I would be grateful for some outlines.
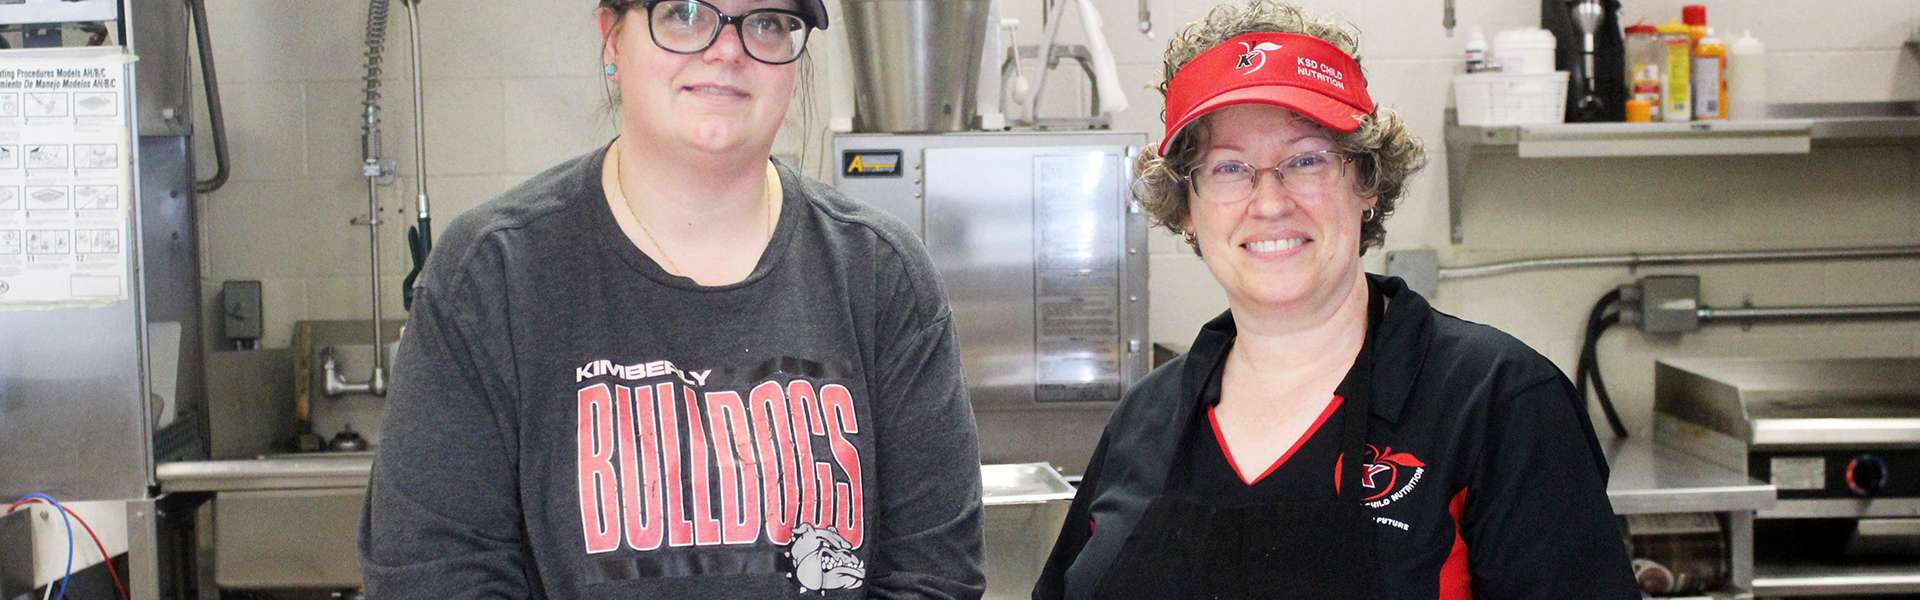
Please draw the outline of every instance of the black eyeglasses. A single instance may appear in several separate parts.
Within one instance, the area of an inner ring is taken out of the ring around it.
[[[812,28],[812,19],[798,12],[784,9],[754,9],[737,16],[726,14],[712,4],[698,0],[648,0],[640,4],[648,14],[651,40],[661,49],[680,54],[692,54],[705,51],[715,42],[726,25],[732,24],[747,54],[760,62],[775,65],[791,63],[802,55]]]

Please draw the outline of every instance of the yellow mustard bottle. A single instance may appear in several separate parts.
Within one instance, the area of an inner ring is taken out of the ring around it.
[[[1693,38],[1689,27],[1677,21],[1670,21],[1658,27],[1666,49],[1666,70],[1661,74],[1662,80],[1661,88],[1663,103],[1661,114],[1664,121],[1690,121],[1693,113],[1692,88],[1690,75],[1691,71]]]

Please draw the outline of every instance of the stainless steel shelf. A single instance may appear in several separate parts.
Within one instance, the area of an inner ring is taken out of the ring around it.
[[[1448,199],[1452,241],[1457,245],[1465,240],[1461,214],[1466,177],[1476,156],[1516,156],[1523,159],[1594,157],[1706,156],[1810,153],[1815,146],[1828,146],[1920,143],[1920,102],[1836,104],[1788,104],[1769,107],[1769,119],[1667,123],[1587,123],[1481,127],[1449,124],[1444,131],[1449,173]]]
[[[1840,596],[1920,594],[1920,564],[1852,565],[1843,566],[1770,564],[1762,562],[1757,565],[1752,589],[1756,596]]]
[[[1633,514],[1696,512],[1746,512],[1772,509],[1777,501],[1774,486],[1750,478],[1746,475],[1643,438],[1615,439],[1602,442],[1611,470],[1608,493],[1614,512],[1622,515]]]

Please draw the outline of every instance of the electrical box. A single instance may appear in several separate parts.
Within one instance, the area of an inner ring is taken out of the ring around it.
[[[12,25],[19,24],[56,23],[94,21],[110,21],[119,19],[119,0],[0,0],[0,24]]]
[[[221,296],[223,309],[224,336],[230,341],[242,341],[251,342],[259,339],[264,335],[262,287],[261,281],[228,281],[223,283]]]
[[[1700,305],[1700,280],[1698,276],[1684,275],[1662,275],[1642,278],[1638,283],[1642,313],[1641,329],[1648,333],[1680,333],[1696,331],[1700,328],[1698,312]]]

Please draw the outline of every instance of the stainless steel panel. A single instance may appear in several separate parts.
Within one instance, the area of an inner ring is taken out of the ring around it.
[[[1809,419],[1767,419],[1756,422],[1753,433],[1753,446],[1757,448],[1866,448],[1887,449],[1920,447],[1920,418],[1813,418]],[[1859,408],[1863,413],[1868,408],[1856,403],[1849,406],[1835,406],[1834,409]],[[1914,396],[1910,401],[1920,404],[1920,396]]]
[[[1920,518],[1874,518],[1858,520],[1853,534],[1847,542],[1845,552],[1852,556],[1884,556],[1889,555],[1914,556],[1920,553]]]
[[[136,64],[138,116],[138,134],[144,136],[183,136],[192,134],[192,62],[189,58],[191,34],[186,2],[182,0],[130,2],[137,5],[130,13],[131,31],[127,38],[133,52],[141,58]]]
[[[211,459],[251,458],[285,448],[294,433],[293,384],[293,361],[290,349],[212,352],[209,356],[207,371],[209,375],[207,397]]]
[[[358,525],[366,493],[364,487],[320,490],[223,492],[215,496],[213,512],[216,544],[215,581],[223,589],[269,589],[292,588],[348,589],[361,587],[363,579],[357,559],[356,544]]]
[[[988,599],[1007,600],[1028,598],[1064,521],[1074,490],[1051,466],[1044,463],[982,465],[983,497],[985,516]]]
[[[177,417],[186,416],[201,420],[197,429],[207,431],[204,410],[206,394],[198,233],[189,143],[185,136],[143,137],[139,139],[140,246],[143,268],[141,276],[149,345],[148,354],[156,428],[173,423]]]
[[[1773,508],[1759,511],[1757,517],[1765,519],[1818,518],[1914,517],[1920,517],[1920,499],[1902,498],[1874,498],[1870,499],[1838,498],[1804,499],[1780,500]]]
[[[946,282],[963,343],[962,354],[977,407],[1022,407],[1034,402],[1115,401],[1128,381],[1123,370],[1130,355],[1123,320],[1122,282],[1125,247],[1125,150],[1069,147],[1006,147],[1002,148],[933,148],[925,151],[927,245]]]
[[[865,132],[949,132],[965,130],[975,108],[988,8],[986,0],[843,0],[847,19],[849,51],[854,58],[856,85],[856,127]]]
[[[1773,486],[1751,479],[1744,473],[1713,464],[1642,438],[1615,439],[1602,442],[1612,471],[1607,487],[1609,499],[1616,514],[1684,513],[1693,512],[1727,512],[1765,510],[1776,505],[1776,493]]]
[[[126,499],[144,497],[152,468],[148,452],[151,439],[142,366],[142,330],[137,301],[130,299],[106,307],[0,312],[0,399],[0,497],[13,498],[37,490],[67,501]]]
[[[976,407],[1025,405],[1034,401],[1035,363],[1034,203],[1030,149],[929,148],[924,155],[926,174],[925,243],[944,281],[953,310],[972,401]]]

